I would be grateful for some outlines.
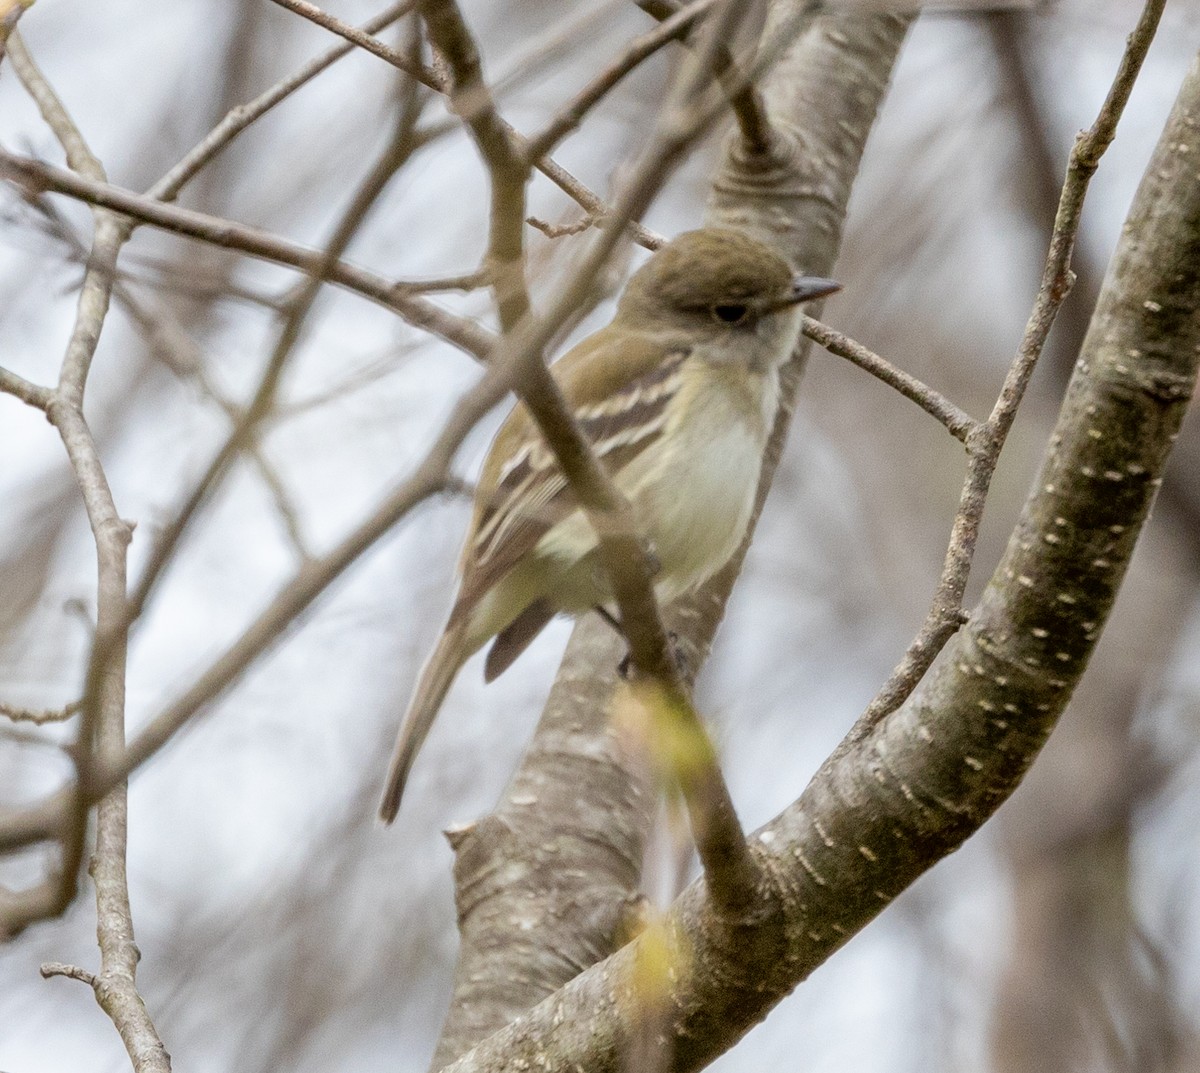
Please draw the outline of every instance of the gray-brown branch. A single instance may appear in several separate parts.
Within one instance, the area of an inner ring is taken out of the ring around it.
[[[1000,563],[967,625],[953,638],[929,677],[902,707],[824,765],[797,802],[755,834],[755,850],[772,881],[757,925],[731,929],[712,913],[702,884],[694,885],[678,900],[666,922],[678,959],[670,997],[675,1041],[672,1069],[682,1073],[701,1068],[729,1047],[916,878],[972,835],[1019,785],[1078,683],[1113,604],[1196,382],[1200,352],[1200,186],[1193,175],[1200,146],[1200,60],[1193,64],[1139,189],[1037,480]],[[637,941],[580,975],[520,1020],[493,1035],[449,1068],[454,1073],[486,1073],[511,1068],[617,1073],[639,1013],[638,962],[644,943]]]

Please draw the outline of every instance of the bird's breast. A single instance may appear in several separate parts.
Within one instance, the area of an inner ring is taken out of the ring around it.
[[[703,582],[727,562],[742,541],[752,513],[766,441],[778,403],[778,381],[775,369],[747,377],[719,367],[706,367],[688,378],[672,408],[661,451],[651,452],[633,464],[626,487],[639,521],[662,567],[656,585],[660,598],[666,601]]]

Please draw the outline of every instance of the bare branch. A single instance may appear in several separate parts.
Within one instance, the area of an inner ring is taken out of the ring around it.
[[[603,227],[614,214],[612,207],[590,190],[568,171],[549,158],[543,158],[534,166],[577,203],[588,215],[593,224]],[[635,242],[650,250],[658,249],[665,241],[664,236],[634,221],[629,221],[625,225]]]
[[[429,293],[454,290],[459,291],[471,291],[487,285],[486,273],[478,270],[455,276],[418,281],[397,282],[392,285],[397,289],[412,293]]]
[[[978,429],[980,424],[939,393],[845,335],[808,316],[803,316],[801,328],[803,334],[837,356],[845,358],[893,388],[915,403],[945,426],[955,438],[966,444],[970,435]]]
[[[525,210],[525,190],[529,175],[529,162],[517,148],[512,128],[501,120],[483,75],[480,54],[455,0],[425,0],[421,10],[432,42],[444,58],[452,74],[447,89],[451,107],[467,124],[489,173],[491,195],[489,241],[484,263],[491,279],[502,330],[509,333],[529,312],[530,304],[524,269],[523,241]]]
[[[77,980],[84,983],[95,991],[100,985],[100,981],[95,975],[75,965],[58,962],[47,962],[42,964],[39,971],[44,980],[59,976]]]
[[[82,708],[82,701],[74,701],[61,708],[47,709],[31,709],[13,705],[0,701],[0,715],[5,717],[15,722],[27,722],[37,725],[64,722],[79,713]]]
[[[49,404],[53,394],[51,389],[34,383],[7,369],[0,368],[0,392],[12,395],[34,408],[45,410]]]
[[[528,158],[535,160],[547,155],[564,137],[578,129],[586,115],[628,74],[667,44],[686,34],[698,18],[714,6],[717,0],[694,0],[683,8],[663,20],[656,29],[631,42],[621,57],[612,63],[577,94],[555,117],[540,134],[531,135],[523,148]]]
[[[738,124],[745,152],[752,154],[768,154],[774,145],[774,136],[763,99],[753,82],[740,72],[729,48],[723,45],[713,52],[711,61],[713,72],[728,98]],[[638,6],[664,25],[687,8],[680,5],[677,0],[637,0]]]
[[[437,72],[424,66],[412,57],[389,47],[369,33],[356,28],[330,15],[306,0],[272,0],[278,5],[342,37],[356,46],[384,60],[428,88],[443,92],[445,88]],[[418,6],[415,1],[405,6],[406,11]]]
[[[233,109],[188,153],[169,171],[147,191],[147,196],[166,201],[173,200],[184,185],[205,166],[241,132],[337,61],[353,52],[358,45],[352,41],[337,46],[308,62],[294,74],[282,80],[252,100]],[[415,0],[399,0],[357,29],[369,36],[390,25],[412,9]]]
[[[897,708],[910,695],[944,645],[965,620],[962,603],[991,479],[1017,410],[1058,311],[1074,280],[1070,266],[1086,190],[1102,153],[1108,147],[1160,20],[1165,0],[1148,0],[1127,45],[1111,88],[1092,127],[1078,136],[1070,158],[1039,291],[1017,352],[988,420],[968,437],[968,467],[942,571],[928,616],[899,664],[858,721],[855,734],[860,735]]]
[[[263,231],[230,221],[170,205],[106,183],[90,179],[0,149],[0,176],[35,194],[48,190],[118,212],[163,229],[312,274],[320,269],[323,253]],[[487,356],[495,338],[477,324],[456,316],[364,269],[339,260],[329,271],[327,280],[399,313],[410,325],[433,333],[482,361]]]
[[[128,622],[125,616],[127,551],[133,529],[118,513],[96,445],[82,408],[88,375],[110,304],[119,253],[131,231],[129,223],[106,211],[96,210],[93,242],[78,300],[76,319],[61,366],[58,383],[46,407],[47,417],[58,429],[78,484],[95,541],[97,564],[97,611],[93,650],[81,704],[82,715],[74,754],[78,784],[85,785],[94,761],[119,755],[124,750],[126,661]],[[96,890],[97,932],[101,966],[93,994],[119,1033],[137,1073],[170,1073],[169,1057],[136,987],[136,969],[140,954],[135,942],[126,871],[127,831],[127,796],[124,782],[116,784],[97,802],[95,851],[89,869]],[[62,145],[72,166],[103,183],[104,170],[72,119],[17,38],[10,41],[13,66]],[[60,873],[61,911],[73,893],[82,852],[87,802],[72,791],[68,818],[59,829],[64,851]],[[11,921],[0,930],[12,931]]]

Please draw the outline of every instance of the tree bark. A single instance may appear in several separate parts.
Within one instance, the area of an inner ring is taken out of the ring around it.
[[[1194,174],[1200,148],[1200,61],[1191,68],[1135,200],[1034,489],[978,606],[910,701],[866,735],[843,746],[823,766],[798,801],[753,836],[752,846],[770,880],[754,919],[724,920],[713,912],[701,882],[689,887],[669,913],[671,1069],[697,1070],[728,1049],[779,1001],[911,882],[976,831],[1016,787],[1041,748],[1084,670],[1116,595],[1194,387],[1200,358],[1200,186]],[[649,943],[640,939],[583,973],[518,1021],[490,1037],[451,1067],[457,1073],[519,1068],[606,1073],[620,1069],[646,999],[638,974]]]

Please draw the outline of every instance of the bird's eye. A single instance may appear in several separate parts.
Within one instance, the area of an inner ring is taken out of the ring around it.
[[[711,314],[717,322],[728,325],[736,325],[745,321],[749,314],[749,308],[742,304],[717,304],[711,308]]]

